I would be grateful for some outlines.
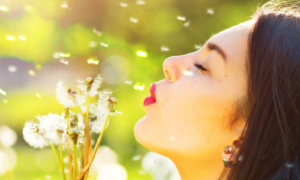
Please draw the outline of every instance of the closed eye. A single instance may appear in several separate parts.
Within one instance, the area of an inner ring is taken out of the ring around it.
[[[203,71],[207,71],[202,65],[198,64],[194,64],[197,68]]]

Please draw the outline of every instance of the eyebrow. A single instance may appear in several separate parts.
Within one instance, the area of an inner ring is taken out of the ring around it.
[[[218,45],[211,42],[208,42],[207,47],[210,51],[214,50],[218,51],[216,52],[219,53],[223,58],[226,64],[227,60],[227,57],[225,53],[222,49],[222,47],[221,49]]]

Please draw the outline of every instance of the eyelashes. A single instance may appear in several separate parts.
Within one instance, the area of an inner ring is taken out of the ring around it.
[[[194,64],[196,67],[202,71],[208,71],[200,64]]]

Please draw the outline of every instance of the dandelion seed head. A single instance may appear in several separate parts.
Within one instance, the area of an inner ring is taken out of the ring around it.
[[[36,75],[35,71],[31,70],[29,70],[28,73],[30,76],[35,76]]]
[[[214,12],[213,8],[208,8],[206,13],[212,15],[214,14]]]
[[[23,130],[23,136],[25,141],[31,146],[35,148],[43,148],[49,145],[49,141],[48,140],[45,136],[44,133],[45,133],[43,128],[41,128],[39,124],[32,121],[29,121],[25,123]]]
[[[161,45],[161,50],[162,52],[167,51],[169,51],[169,47],[168,47],[164,45],[162,47]]]
[[[15,39],[15,37],[10,35],[7,35],[6,38],[7,40],[14,41]],[[1,7],[1,6],[0,5],[0,7]]]
[[[12,65],[8,67],[8,71],[11,72],[16,72],[17,71],[17,67],[16,66],[12,66]]]
[[[120,2],[120,6],[125,7],[129,6],[128,5],[127,3]]]
[[[86,99],[85,95],[77,93],[76,92],[75,90],[70,89],[66,88],[63,84],[63,81],[59,81],[57,85],[56,92],[56,96],[59,103],[63,105],[67,108],[68,108],[85,103]]]
[[[177,16],[177,19],[181,21],[186,21],[186,18],[183,16]]]
[[[78,80],[79,84],[78,87],[84,94],[88,94],[92,97],[98,94],[98,90],[100,87],[103,81],[103,79],[99,73],[94,79],[89,77],[89,78],[85,79],[87,80],[85,81]],[[91,86],[89,91],[88,92],[88,88],[87,81],[89,81],[88,83],[92,82],[91,83]]]
[[[192,77],[194,75],[193,71],[189,71],[183,70],[183,75],[186,76]]]
[[[130,21],[134,23],[137,23],[138,21],[139,20],[133,17],[130,17]]]

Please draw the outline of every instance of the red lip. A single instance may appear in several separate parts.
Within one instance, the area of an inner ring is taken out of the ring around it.
[[[155,92],[156,86],[156,85],[157,84],[153,83],[150,89],[150,93],[151,95],[146,97],[144,101],[144,106],[152,104],[156,102]]]

